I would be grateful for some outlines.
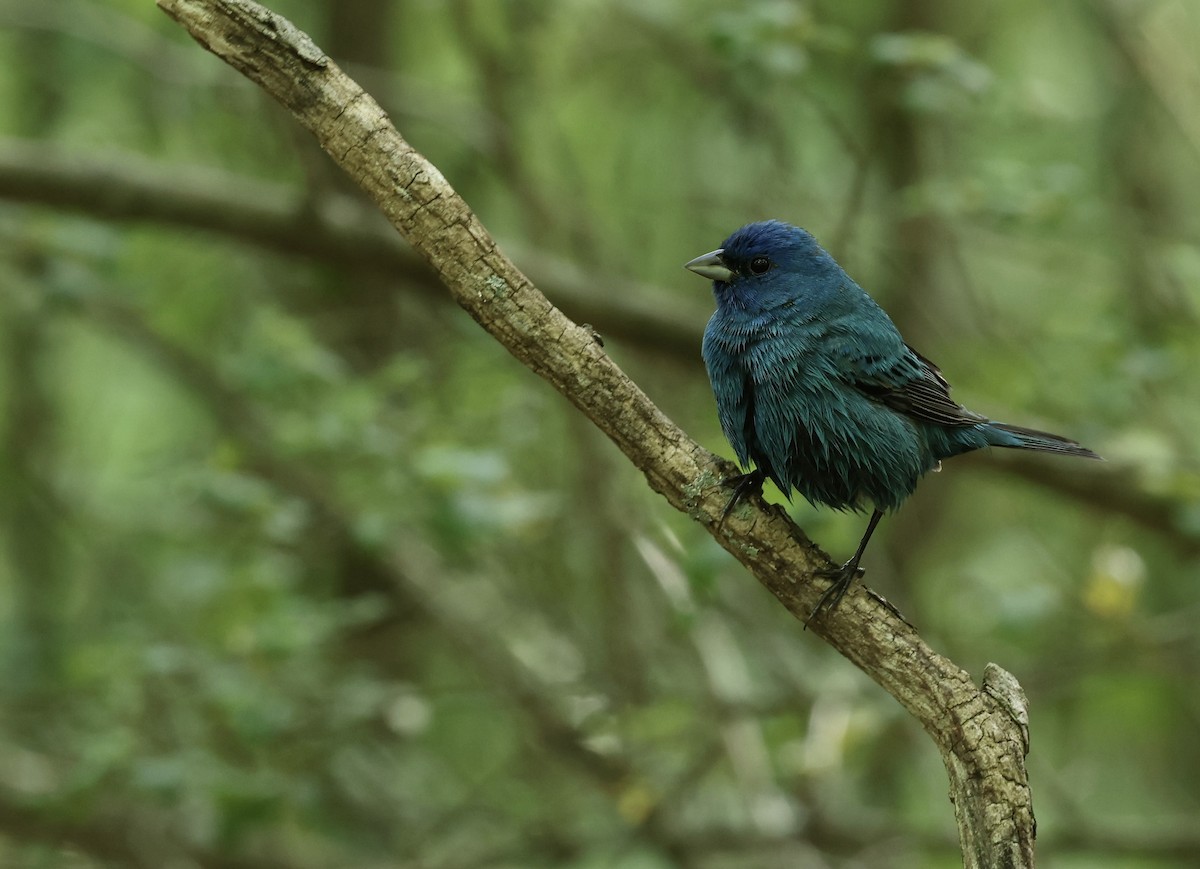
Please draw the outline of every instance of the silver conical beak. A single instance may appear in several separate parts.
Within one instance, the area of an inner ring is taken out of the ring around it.
[[[734,277],[734,273],[726,267],[722,259],[723,249],[718,249],[696,258],[686,263],[683,267],[701,276],[715,281],[728,282]]]

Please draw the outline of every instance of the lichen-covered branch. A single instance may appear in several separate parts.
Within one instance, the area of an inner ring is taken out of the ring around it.
[[[667,418],[604,352],[591,330],[575,324],[553,306],[507,258],[470,209],[435,168],[400,136],[377,103],[346,75],[306,36],[283,18],[248,0],[157,0],[200,43],[262,87],[311,131],[325,151],[355,180],[437,274],[456,302],[520,361],[551,384],[602,429],[667,501],[704,525],[792,614],[806,619],[824,587],[813,581],[813,569],[832,566],[828,557],[809,541],[781,509],[761,505],[737,511],[721,528],[716,522],[729,494],[719,481],[734,469],[699,446]],[[1033,866],[1033,815],[1023,759],[1026,743],[1023,701],[1014,682],[990,671],[982,691],[965,671],[931,650],[914,631],[858,588],[832,616],[814,622],[813,629],[893,695],[919,720],[937,744],[947,766],[966,867]]]

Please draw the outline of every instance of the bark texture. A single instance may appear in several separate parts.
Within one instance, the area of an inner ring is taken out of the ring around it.
[[[668,503],[699,521],[796,617],[806,619],[825,585],[812,571],[831,566],[830,558],[811,542],[780,508],[759,503],[738,509],[720,528],[716,524],[729,494],[719,481],[736,470],[701,447],[670,421],[610,359],[589,328],[575,324],[550,303],[510,261],[440,172],[401,137],[377,103],[289,21],[248,0],[157,0],[202,45],[263,88],[315,136],[323,149],[355,180],[436,273],[456,302],[521,362],[550,383],[608,435]],[[916,633],[857,585],[832,615],[814,621],[812,629],[890,693],[921,722],[941,752],[947,771],[966,866],[972,869],[1033,866],[1034,821],[1024,759],[1029,741],[1025,699],[1014,677],[990,664],[981,689],[967,672],[929,648]]]

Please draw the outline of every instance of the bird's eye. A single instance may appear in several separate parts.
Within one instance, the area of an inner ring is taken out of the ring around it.
[[[749,265],[750,272],[754,275],[761,275],[766,273],[770,268],[771,264],[769,258],[762,256],[753,258]]]

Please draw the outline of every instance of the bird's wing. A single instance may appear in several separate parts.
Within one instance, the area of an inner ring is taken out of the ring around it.
[[[852,385],[873,399],[905,415],[945,426],[968,426],[986,422],[986,418],[961,406],[950,397],[950,385],[935,364],[906,344],[900,343],[900,352],[873,354],[868,347],[855,348],[862,351],[843,355],[843,373]]]

